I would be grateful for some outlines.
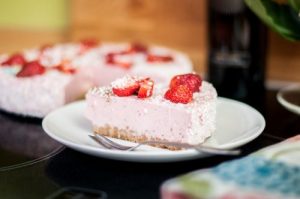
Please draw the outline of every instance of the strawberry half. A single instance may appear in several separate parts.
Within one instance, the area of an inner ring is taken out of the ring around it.
[[[59,70],[61,72],[68,74],[72,74],[76,73],[76,69],[68,65],[64,65],[62,64],[55,67],[55,69]]]
[[[129,76],[124,76],[126,77],[117,80],[113,82],[112,83],[112,90],[114,94],[120,97],[130,96],[134,94],[139,90],[140,86],[139,82],[134,78]]]
[[[12,55],[5,61],[1,63],[1,65],[5,65],[9,66],[16,65],[23,65],[27,62],[26,61],[24,57],[21,53],[15,53],[17,54]]]
[[[146,53],[148,51],[148,47],[147,46],[140,43],[132,43],[127,52],[128,53]]]
[[[119,61],[114,57],[120,54],[118,53],[108,53],[106,56],[106,63],[112,65],[118,66],[122,68],[127,69],[131,68],[132,64],[131,62],[125,62]]]
[[[92,48],[97,46],[98,44],[99,46],[99,42],[95,39],[85,39],[80,41],[81,46],[87,47],[88,48]]]
[[[186,104],[192,101],[193,95],[192,91],[191,91],[187,85],[179,85],[179,86],[171,88],[165,93],[164,98],[174,103],[181,103]]]
[[[147,61],[150,62],[170,62],[174,60],[172,56],[168,55],[160,55],[148,54],[147,57]]]
[[[91,49],[94,48],[99,45],[99,42],[97,40],[93,39],[83,39],[85,40],[81,40],[80,43],[80,54],[82,54]]]
[[[76,72],[76,68],[72,67],[69,60],[63,60],[60,64],[52,68],[55,69],[63,73],[70,74],[74,74]]]
[[[189,89],[193,92],[199,92],[200,88],[200,87],[202,84],[202,80],[200,76],[196,74],[191,73],[189,74],[178,75],[174,77],[173,77],[170,83],[170,88],[176,87],[180,85],[187,85]]]
[[[18,72],[16,76],[19,77],[28,77],[37,75],[41,75],[41,74],[45,73],[46,69],[37,61],[27,62],[22,68],[21,71]]]
[[[138,93],[138,98],[147,98],[151,96],[152,96],[153,89],[154,83],[154,81],[148,78],[139,82],[140,86]]]

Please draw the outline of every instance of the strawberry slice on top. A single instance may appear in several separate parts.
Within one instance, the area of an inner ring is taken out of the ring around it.
[[[151,96],[152,96],[154,84],[154,81],[149,78],[148,78],[146,79],[145,79],[141,81],[140,82],[140,87],[138,91],[138,98],[147,98]]]
[[[148,54],[147,57],[147,61],[150,62],[171,62],[175,59],[170,55],[162,55]]]
[[[11,55],[8,59],[1,63],[2,66],[8,66],[19,65],[23,66],[26,62],[26,60],[24,56],[20,53],[16,53],[16,54]]]
[[[200,90],[201,84],[202,86],[202,81],[201,77],[197,74],[191,73],[187,74],[179,75],[173,77],[171,80],[169,87],[171,88],[176,87],[180,85],[187,85],[189,89],[193,92],[199,92]]]
[[[108,53],[106,56],[106,62],[107,64],[116,66],[120,67],[124,69],[130,69],[132,65],[132,62],[126,61],[122,61],[117,59],[117,56],[122,55],[123,55],[122,52],[120,53]]]
[[[127,53],[146,53],[148,51],[148,47],[146,45],[139,43],[132,43],[127,51]]]
[[[82,54],[93,48],[97,47],[99,44],[99,42],[95,39],[84,39],[80,41],[80,54]]]
[[[72,74],[76,73],[77,69],[72,66],[71,65],[70,61],[69,60],[65,60],[63,61],[58,65],[53,68],[63,73],[68,74]]]
[[[120,97],[130,96],[136,93],[140,87],[140,85],[136,78],[129,76],[125,76],[125,77],[118,79],[111,83],[112,87],[112,90],[114,94]]]
[[[125,76],[125,77],[118,79],[115,81],[111,83],[112,87],[112,90],[114,94],[120,97],[130,96],[133,95],[137,95],[138,98],[147,98],[151,96],[152,96],[153,89],[154,85],[154,81],[149,78],[140,78],[129,76]]]
[[[18,72],[16,76],[19,77],[30,77],[32,76],[44,74],[46,72],[46,68],[43,66],[37,61],[30,61],[32,62],[25,63],[21,70]]]
[[[193,97],[193,93],[189,88],[187,85],[179,85],[179,86],[171,88],[165,93],[164,98],[174,103],[181,103],[186,104],[192,101]]]

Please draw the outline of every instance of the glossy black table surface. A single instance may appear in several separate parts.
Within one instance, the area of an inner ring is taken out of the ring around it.
[[[263,147],[276,143],[284,139],[295,135],[299,133],[300,121],[300,116],[291,113],[284,109],[276,100],[276,91],[268,91],[265,98],[257,107],[259,111],[263,114],[266,120],[266,128],[262,134],[255,140],[241,147],[243,152],[241,156],[237,157],[231,157],[215,156],[188,161],[169,163],[135,163],[109,160],[90,156],[74,151],[63,146],[50,138],[43,132],[40,120],[24,118],[1,112],[0,115],[0,198],[120,198],[124,199],[143,198],[159,198],[159,188],[162,182],[168,179],[187,172],[203,168],[211,167],[225,161],[230,160],[244,156]]]

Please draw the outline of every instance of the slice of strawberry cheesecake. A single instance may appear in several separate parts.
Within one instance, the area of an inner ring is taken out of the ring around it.
[[[209,83],[204,81],[196,74],[186,74],[174,76],[168,86],[156,84],[149,78],[126,76],[113,82],[109,86],[90,89],[86,96],[87,107],[85,113],[86,117],[92,122],[94,132],[103,135],[135,142],[140,142],[150,140],[155,140],[196,144],[204,142],[215,130],[217,93],[213,86]],[[177,149],[172,147],[159,145],[159,147],[173,149]]]

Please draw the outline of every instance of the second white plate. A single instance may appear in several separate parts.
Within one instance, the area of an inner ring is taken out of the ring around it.
[[[83,113],[86,105],[84,101],[79,101],[67,105],[52,112],[45,117],[42,124],[45,132],[51,137],[61,143],[75,150],[88,154],[100,157],[112,159],[139,162],[166,162],[186,160],[204,157],[207,157],[207,154],[200,153],[191,149],[187,150],[173,151],[166,150],[148,146],[141,146],[138,151],[120,151],[107,149],[102,147],[88,136],[89,134],[93,134],[92,127],[89,121],[85,119]],[[262,115],[257,111],[251,107],[243,103],[225,98],[218,98],[217,111],[217,121],[216,132],[204,143],[207,145],[222,148],[236,148],[254,139],[259,136],[265,127],[265,121]],[[130,145],[131,143],[123,140],[113,139],[117,142]]]

